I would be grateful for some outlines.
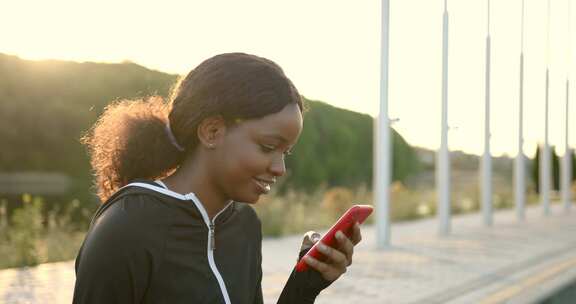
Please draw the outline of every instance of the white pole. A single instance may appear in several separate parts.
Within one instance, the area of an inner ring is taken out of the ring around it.
[[[391,177],[391,160],[390,137],[390,121],[388,115],[388,78],[389,38],[389,0],[382,0],[381,6],[381,68],[380,91],[380,105],[377,123],[376,166],[376,176],[374,180],[374,188],[376,197],[377,235],[377,247],[382,249],[390,246],[390,200],[389,189]]]
[[[567,214],[570,210],[571,204],[571,192],[572,170],[572,150],[570,149],[569,136],[569,96],[570,78],[571,56],[571,18],[571,8],[570,1],[568,1],[568,10],[567,8],[568,16],[568,29],[567,66],[566,93],[565,116],[565,151],[563,161],[562,199],[564,206],[564,210]]]
[[[541,158],[540,187],[541,197],[542,201],[543,213],[546,216],[550,214],[550,202],[549,198],[550,192],[550,184],[551,178],[550,165],[551,159],[548,135],[549,103],[549,50],[550,14],[550,0],[548,0],[547,41],[547,61],[546,72],[545,95],[545,136],[543,152]]]
[[[487,0],[488,7],[487,8],[487,25],[485,75],[485,114],[484,143],[484,150],[482,159],[481,176],[482,183],[481,184],[483,221],[485,226],[492,226],[492,180],[491,171],[492,169],[490,149],[490,73],[491,61],[490,54],[491,56],[490,23],[490,0]]]
[[[524,69],[524,14],[525,0],[522,0],[521,29],[521,42],[519,88],[519,117],[518,140],[518,153],[516,158],[515,167],[515,202],[517,219],[522,221],[525,217],[525,194],[526,190],[525,181],[525,158],[523,150],[523,145],[524,141],[523,136],[523,105]]]
[[[567,78],[566,85],[566,93],[565,116],[565,151],[563,159],[562,174],[563,177],[562,182],[562,199],[564,206],[565,212],[569,212],[570,207],[571,203],[571,182],[572,176],[571,171],[572,167],[571,160],[571,150],[569,144],[569,81]]]
[[[439,230],[439,235],[445,235],[449,234],[451,229],[450,224],[451,205],[450,202],[450,158],[448,148],[448,125],[447,121],[448,111],[447,112],[448,100],[447,96],[448,90],[448,29],[449,23],[447,5],[447,0],[444,1],[443,26],[443,47],[442,58],[443,62],[442,77],[442,107],[441,130],[441,143],[437,158],[437,174],[438,208]]]
[[[540,185],[541,198],[543,210],[543,215],[550,215],[550,203],[549,199],[550,189],[550,180],[551,176],[550,171],[551,153],[549,145],[548,136],[548,119],[549,79],[549,71],[547,67],[546,72],[546,87],[545,91],[546,96],[545,101],[545,139],[541,157],[541,164]]]

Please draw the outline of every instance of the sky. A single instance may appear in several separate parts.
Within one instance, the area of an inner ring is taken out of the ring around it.
[[[15,55],[25,59],[57,59],[78,61],[113,62],[131,61],[162,72],[185,74],[206,58],[225,52],[247,52],[268,58],[278,63],[305,97],[377,117],[379,107],[381,2],[377,0],[348,1],[322,0],[165,1],[0,0],[0,53]],[[450,149],[479,154],[483,151],[486,37],[489,28],[491,36],[491,151],[493,155],[516,155],[518,148],[519,59],[521,48],[521,22],[522,0],[491,1],[489,27],[487,0],[448,0],[449,23],[448,114]],[[390,0],[389,114],[391,118],[399,120],[392,125],[410,144],[437,150],[440,144],[442,26],[443,0]],[[549,26],[546,0],[525,0],[525,33],[524,37],[525,71],[524,152],[533,157],[536,143],[544,140],[545,73],[547,64],[550,71],[549,141],[563,154],[565,145],[565,94],[567,77],[576,75],[576,21],[568,15],[576,16],[576,5],[568,0],[551,0]],[[576,81],[571,79],[570,146],[576,147]]]

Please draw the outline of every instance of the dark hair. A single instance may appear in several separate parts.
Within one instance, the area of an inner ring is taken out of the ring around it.
[[[197,127],[203,119],[220,114],[231,127],[238,121],[260,118],[281,111],[287,104],[296,103],[302,113],[303,109],[302,98],[293,84],[278,65],[267,59],[243,53],[229,53],[215,56],[204,61],[176,85],[167,103],[159,95],[139,100],[120,100],[106,107],[102,115],[82,140],[88,149],[95,177],[95,186],[102,203],[121,187],[136,179],[153,179],[165,177],[178,167],[185,157],[193,152],[198,144]],[[184,151],[178,150],[168,137],[167,125],[180,145]]]

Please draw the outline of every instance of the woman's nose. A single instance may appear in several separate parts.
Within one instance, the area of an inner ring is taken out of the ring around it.
[[[271,173],[275,176],[283,176],[286,172],[284,157],[278,157],[280,158],[275,158],[272,162],[269,169]]]

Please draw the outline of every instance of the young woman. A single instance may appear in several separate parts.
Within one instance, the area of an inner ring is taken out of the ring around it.
[[[76,281],[73,303],[263,303],[262,290],[261,223],[251,206],[270,190],[276,180],[286,173],[284,159],[301,134],[303,108],[301,96],[279,66],[269,60],[248,54],[230,53],[215,56],[201,63],[180,83],[166,104],[159,96],[143,101],[122,101],[109,106],[84,140],[89,149],[99,197],[104,202],[97,211],[76,260]],[[312,267],[306,272],[292,272],[277,303],[313,303],[317,295],[345,272],[352,262],[353,248],[361,239],[360,230],[356,225],[352,239],[340,234],[338,248],[328,248],[323,252],[330,258],[326,263],[311,259],[306,262]],[[298,256],[303,255],[314,242],[308,233]]]

